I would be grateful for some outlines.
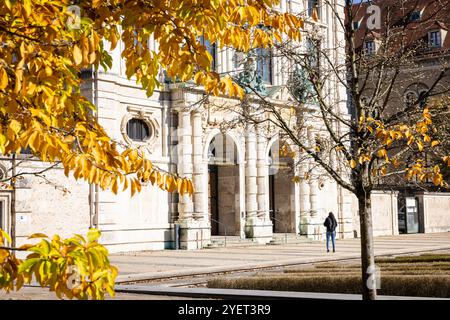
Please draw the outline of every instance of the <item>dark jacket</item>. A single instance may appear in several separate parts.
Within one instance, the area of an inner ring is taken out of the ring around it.
[[[327,229],[327,232],[331,232],[335,231],[335,230],[337,226],[337,222],[333,215],[333,217],[328,216],[325,220],[324,225]]]

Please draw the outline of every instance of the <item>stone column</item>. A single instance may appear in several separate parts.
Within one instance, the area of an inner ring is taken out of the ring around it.
[[[180,248],[189,250],[192,249],[200,249],[205,246],[210,242],[210,228],[207,221],[204,221],[201,216],[204,209],[202,203],[201,194],[204,190],[202,182],[201,165],[201,140],[201,132],[199,135],[199,120],[198,115],[192,115],[192,119],[194,124],[194,133],[191,124],[191,113],[187,111],[179,110],[178,145],[178,174],[183,177],[193,180],[195,190],[192,196],[187,194],[180,196],[178,205],[179,217],[177,222],[180,226]],[[193,163],[194,157],[196,163],[194,172]],[[194,200],[196,205],[194,212]],[[200,163],[198,161],[200,155]]]
[[[307,229],[309,215],[310,207],[310,190],[308,181],[304,178],[307,171],[307,164],[301,163],[299,170],[299,175],[301,179],[299,183],[300,203],[300,232],[303,236],[308,234]]]
[[[247,238],[252,238],[256,241],[262,243],[268,243],[272,238],[272,225],[269,219],[268,221],[263,220],[264,212],[262,217],[258,217],[258,211],[262,208],[267,208],[265,199],[266,195],[264,189],[266,183],[262,178],[264,175],[265,179],[267,174],[263,169],[267,166],[261,166],[261,158],[265,159],[261,150],[266,141],[257,139],[255,132],[255,128],[253,124],[247,124],[246,131],[246,157],[245,155],[246,163],[245,171],[246,211],[247,213],[246,218],[245,233]]]
[[[246,140],[245,144],[246,148],[245,156],[246,162],[245,178],[246,202],[246,216],[247,224],[253,224],[257,218],[258,203],[257,200],[257,170],[256,163],[257,155],[256,142],[255,129],[253,124],[247,124],[246,131]]]
[[[205,207],[204,201],[206,189],[205,178],[205,171],[204,173],[205,166],[203,162],[202,134],[202,119],[201,110],[196,110],[192,112],[192,131],[193,161],[193,182],[195,191],[193,196],[194,206],[194,211],[193,218],[196,220],[206,220],[206,216],[205,211],[207,211]]]
[[[269,192],[268,183],[267,184],[268,176],[268,167],[266,154],[266,150],[267,140],[263,134],[261,128],[257,128],[257,192],[258,212],[258,216],[264,220],[268,220],[270,223],[270,218],[268,208],[266,201],[267,196]]]
[[[192,171],[193,167],[192,162],[192,138],[191,117],[190,112],[181,110],[178,114],[179,116],[178,139],[178,174],[184,178],[192,179]],[[179,216],[179,221],[188,221],[192,219],[193,215],[193,204],[191,196],[185,193],[183,196],[179,195],[179,202],[178,206]]]
[[[310,217],[315,219],[318,215],[317,208],[317,200],[319,188],[318,187],[318,179],[316,174],[316,170],[313,168],[310,169],[311,173],[311,176],[309,182],[309,186],[310,192],[309,196],[310,204]]]
[[[309,191],[309,216],[307,217],[306,230],[306,234],[308,238],[313,238],[317,240],[321,240],[322,228],[321,229],[322,224],[318,215],[318,202],[317,204],[319,188],[318,172],[315,166],[313,159],[310,159],[308,163],[309,179],[308,183]],[[315,147],[315,136],[314,129],[310,127],[307,130],[307,136],[309,147]]]

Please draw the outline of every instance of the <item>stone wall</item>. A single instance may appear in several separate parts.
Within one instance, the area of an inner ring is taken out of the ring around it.
[[[446,232],[450,231],[450,193],[425,192],[424,193],[415,194],[419,201],[419,214],[423,215],[424,229],[422,230],[426,233],[442,232]]]
[[[373,235],[376,236],[387,235],[391,235],[398,234],[398,215],[397,196],[397,192],[383,191],[373,191],[371,196],[372,204],[373,230]]]
[[[76,233],[85,235],[89,229],[90,217],[88,196],[89,194],[89,188],[88,184],[81,180],[77,181],[71,177],[67,178],[60,167],[44,172],[42,178],[31,175],[24,175],[17,180],[16,185],[16,232],[17,246],[27,242],[27,237],[31,234],[39,232],[52,236],[57,233],[62,237],[69,237]],[[32,160],[23,162],[17,167],[17,173],[39,172],[50,166],[50,164]],[[2,161],[3,166],[9,169],[11,164],[7,161]]]
[[[398,215],[397,192],[385,191],[373,191],[371,196],[372,208],[372,214],[373,236],[398,235]],[[360,230],[358,210],[358,202],[356,197],[352,196],[352,205],[354,217],[354,223],[353,223],[355,235],[360,238]]]

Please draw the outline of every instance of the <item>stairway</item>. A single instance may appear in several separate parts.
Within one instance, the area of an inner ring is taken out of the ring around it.
[[[256,242],[255,242],[251,239],[243,239],[238,236],[211,236],[211,243],[206,246],[205,248],[209,248],[230,247],[242,247],[260,245]]]
[[[263,245],[251,239],[243,239],[238,236],[227,236],[225,241],[225,236],[211,236],[211,243],[206,246],[205,248],[235,247],[241,247],[254,246]],[[303,236],[297,235],[293,233],[273,233],[273,239],[267,245],[274,245],[293,244],[300,243],[310,242],[314,241]]]
[[[270,245],[274,245],[293,244],[309,242],[312,242],[313,240],[303,236],[293,233],[275,233],[273,234],[273,238],[269,243]]]

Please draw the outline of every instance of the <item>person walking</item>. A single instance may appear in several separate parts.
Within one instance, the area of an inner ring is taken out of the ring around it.
[[[333,252],[335,252],[335,236],[336,232],[335,230],[337,226],[337,221],[334,216],[335,215],[331,212],[330,211],[328,216],[325,220],[324,225],[325,226],[327,230],[326,235],[326,244],[327,252],[329,252],[329,243],[330,237],[332,242]]]

